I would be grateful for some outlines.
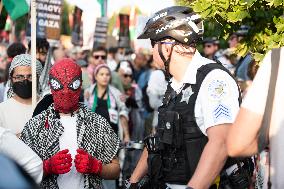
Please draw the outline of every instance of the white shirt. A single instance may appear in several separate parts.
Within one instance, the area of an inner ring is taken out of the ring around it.
[[[275,93],[272,117],[271,119],[272,121],[270,128],[270,138],[271,160],[271,180],[273,189],[277,189],[284,188],[284,160],[283,162],[284,154],[284,137],[283,139],[284,131],[284,93],[283,87],[284,81],[284,48],[281,48],[280,62],[279,69],[276,86],[275,87]],[[260,115],[264,114],[269,85],[271,69],[271,51],[264,58],[251,86],[242,104],[242,107],[247,109]],[[263,185],[266,186],[266,183]]]
[[[147,90],[147,94],[149,97],[149,102],[150,106],[154,109],[154,113],[153,117],[152,126],[155,127],[158,125],[158,109],[162,104],[163,97],[167,88],[167,82],[164,75],[163,71],[159,70],[156,70],[152,72],[149,78]]]
[[[72,165],[71,169],[68,173],[64,174],[60,174],[57,179],[57,182],[60,189],[77,189],[84,188],[84,178],[82,174],[77,172],[76,168],[74,164],[75,155],[77,154],[76,150],[78,149],[77,138],[76,124],[77,116],[72,116],[74,117],[68,116],[60,116],[60,120],[64,128],[64,133],[60,136],[59,140],[60,150],[68,149],[73,161],[72,160]]]
[[[32,110],[32,105],[29,105],[23,104],[17,101],[13,98],[9,98],[9,99],[1,103],[0,104],[0,126],[11,130],[14,134],[20,134],[25,125],[32,116],[33,108]]]
[[[37,183],[40,183],[42,179],[43,173],[42,165],[42,161],[32,149],[31,149],[24,143],[19,139],[14,134],[10,132],[10,130],[0,127],[0,153],[2,153],[8,156],[13,159],[27,171],[33,178]]]
[[[195,107],[195,114],[196,122],[203,134],[207,136],[206,130],[211,127],[221,124],[229,123],[233,123],[235,119],[239,109],[239,104],[238,100],[239,94],[238,87],[234,79],[228,74],[224,71],[219,69],[215,69],[208,74],[203,81],[200,88],[199,92],[197,96]],[[177,93],[182,92],[181,89],[185,83],[196,84],[196,78],[197,70],[202,66],[211,63],[216,63],[209,59],[202,57],[197,50],[188,66],[184,75],[181,82],[177,82],[173,77],[171,86]]]
[[[117,62],[113,59],[108,59],[107,62],[108,67],[109,67],[112,72],[116,70],[117,66]]]

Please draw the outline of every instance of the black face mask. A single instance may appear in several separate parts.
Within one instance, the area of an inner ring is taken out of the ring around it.
[[[24,99],[27,99],[32,97],[32,82],[28,80],[23,80],[25,81],[16,82],[12,83],[12,88],[14,93],[20,97]]]

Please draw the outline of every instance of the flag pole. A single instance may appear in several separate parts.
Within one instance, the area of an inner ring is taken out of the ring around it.
[[[32,65],[32,106],[33,110],[35,109],[37,101],[37,89],[36,68],[36,0],[31,0],[31,47]]]
[[[1,15],[3,7],[3,2],[2,1],[4,0],[1,0],[0,3],[0,15]]]

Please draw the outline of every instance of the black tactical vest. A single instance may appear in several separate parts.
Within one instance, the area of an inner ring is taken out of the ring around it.
[[[164,97],[163,104],[159,109],[159,119],[157,131],[160,142],[161,155],[162,159],[162,171],[163,181],[167,183],[186,185],[195,171],[203,150],[208,140],[208,139],[200,130],[196,122],[194,112],[196,99],[203,80],[209,72],[215,69],[220,69],[225,71],[231,75],[228,70],[218,63],[212,63],[200,67],[197,72],[196,79],[196,84],[185,84],[180,93],[178,95],[169,84]],[[239,96],[239,101],[240,103],[241,96]]]

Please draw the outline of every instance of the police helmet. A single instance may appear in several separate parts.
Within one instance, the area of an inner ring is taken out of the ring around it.
[[[250,26],[246,25],[241,25],[239,29],[235,32],[233,34],[237,35],[238,36],[246,36],[248,33],[250,29]]]
[[[202,43],[204,44],[209,43],[210,44],[219,45],[220,42],[217,37],[208,37],[204,39],[203,39]]]
[[[202,39],[204,31],[203,21],[199,15],[191,10],[189,7],[179,6],[172,6],[159,11],[154,14],[148,21],[141,35],[138,36],[138,39],[146,39],[150,38],[151,40],[158,41],[162,40],[166,38],[171,38],[175,40],[180,43],[188,45],[196,43]]]

